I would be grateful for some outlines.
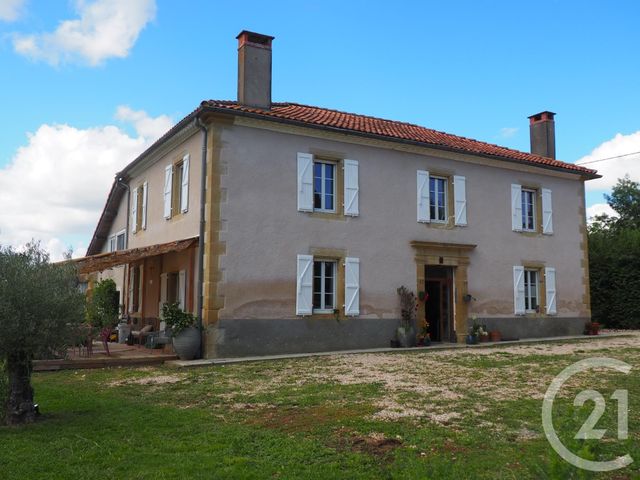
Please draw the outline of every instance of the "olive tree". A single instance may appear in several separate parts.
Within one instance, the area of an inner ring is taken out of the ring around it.
[[[57,352],[65,352],[71,338],[84,314],[84,295],[79,291],[75,267],[69,262],[61,264],[50,263],[48,254],[36,243],[31,243],[23,250],[17,251],[9,247],[0,247],[0,364],[4,362],[7,378],[7,390],[2,412],[6,424],[16,424],[32,422],[37,414],[34,404],[34,392],[31,384],[32,362],[33,358],[48,356]]]

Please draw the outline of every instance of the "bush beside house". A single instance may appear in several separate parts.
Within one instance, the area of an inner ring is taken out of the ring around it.
[[[610,195],[605,195],[608,204],[618,213],[619,217],[610,217],[605,214],[595,217],[589,228],[589,258],[592,320],[611,328],[636,329],[640,328],[640,247],[640,184],[631,180],[627,177],[618,180]]]

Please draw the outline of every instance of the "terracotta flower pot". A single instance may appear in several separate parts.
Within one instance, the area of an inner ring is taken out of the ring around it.
[[[500,342],[501,340],[501,335],[500,331],[496,330],[490,332],[490,338],[491,342]]]

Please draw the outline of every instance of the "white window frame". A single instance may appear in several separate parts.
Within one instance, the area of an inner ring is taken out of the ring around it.
[[[521,215],[522,231],[529,232],[537,232],[537,191],[534,189],[526,188],[522,188],[521,193],[521,199],[522,213]],[[533,222],[533,228],[528,228],[527,222],[528,218],[529,206],[525,201],[525,194],[531,194],[532,200],[531,206],[531,210]]]
[[[429,191],[430,199],[429,203],[430,221],[434,223],[447,223],[448,219],[448,195],[449,179],[446,177],[434,175],[430,175],[429,180]],[[439,207],[437,203],[439,191],[438,188],[439,180],[444,181],[444,219],[438,219],[438,211]],[[435,181],[434,191],[432,192],[430,188],[431,180]],[[434,207],[435,216],[431,216],[431,210],[432,204]]]
[[[540,306],[540,271],[537,269],[529,269],[525,268],[524,271],[525,304],[525,313],[538,313]],[[532,292],[536,293],[535,294],[536,304],[536,308],[531,308],[532,302]],[[535,274],[535,283],[532,285],[531,276],[533,274]]]
[[[116,251],[117,243],[117,236],[115,235],[113,235],[109,237],[108,244],[108,252],[112,252]]]
[[[318,259],[314,258],[312,268],[312,307],[313,313],[324,314],[330,313],[332,314],[337,307],[337,288],[338,266],[338,261],[329,259]],[[327,263],[333,264],[333,290],[332,294],[333,298],[333,305],[328,309],[325,303],[325,294],[328,293],[325,289],[326,271],[325,271]],[[321,263],[321,288],[320,292],[315,291],[315,263]],[[320,309],[313,306],[314,302],[313,300],[316,293],[321,293]]]
[[[336,203],[337,201],[337,164],[334,162],[317,159],[313,159],[313,169],[312,173],[313,183],[312,187],[313,189],[313,212],[336,213],[337,209]],[[333,190],[332,194],[333,198],[333,209],[329,209],[325,208],[325,202],[327,193],[325,190],[325,170],[324,165],[328,165],[332,167],[333,171]],[[324,168],[321,168],[321,207],[316,209],[315,204],[315,164],[322,164]]]
[[[124,229],[118,232],[114,235],[115,239],[116,251],[120,249],[117,248],[117,245],[118,237],[122,236],[123,238],[123,246],[122,250],[125,250],[127,246],[126,243],[126,229]]]
[[[122,250],[126,249],[126,229],[123,229],[108,238],[108,252],[114,252],[119,250],[121,250],[117,248],[117,241],[118,237],[122,235],[124,237]]]

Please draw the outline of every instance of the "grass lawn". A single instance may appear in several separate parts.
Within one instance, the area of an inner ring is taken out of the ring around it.
[[[493,478],[515,479],[540,478],[640,478],[640,335],[595,341],[421,353],[362,354],[240,364],[190,370],[150,368],[68,371],[33,375],[37,401],[41,406],[42,422],[19,428],[0,427],[0,479],[117,478],[150,479],[181,478],[397,478],[436,479]],[[629,376],[602,369],[577,375],[562,389],[554,406],[554,422],[563,442],[586,458],[605,460],[628,453],[637,460],[627,469],[595,475],[569,466],[552,449],[543,435],[541,416],[542,397],[553,377],[576,360],[596,356],[620,358],[634,367]],[[572,438],[593,409],[593,401],[580,408],[573,406],[574,395],[586,388],[597,389],[607,400],[607,409],[596,428],[608,428],[602,441],[579,441]],[[629,390],[629,439],[617,440],[617,403],[609,398],[616,389]]]

